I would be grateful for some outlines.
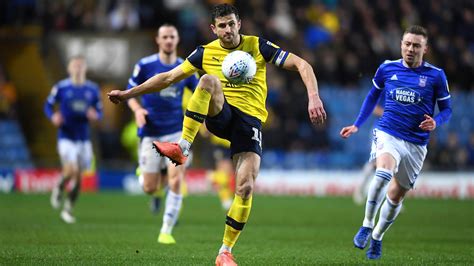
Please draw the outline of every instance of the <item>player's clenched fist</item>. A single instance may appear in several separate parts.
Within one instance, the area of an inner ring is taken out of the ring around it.
[[[118,104],[125,100],[126,100],[126,98],[123,91],[119,90],[114,90],[107,93],[109,100],[115,104]]]
[[[353,134],[354,133],[358,132],[358,127],[354,126],[356,125],[353,125],[342,128],[342,129],[340,133],[341,137],[346,138],[347,138]]]
[[[431,131],[435,130],[436,126],[436,122],[433,118],[426,114],[424,116],[425,120],[420,123],[419,127],[423,130],[427,131]]]
[[[64,121],[64,119],[62,115],[59,111],[57,111],[52,115],[51,120],[54,126],[58,127],[62,125]]]

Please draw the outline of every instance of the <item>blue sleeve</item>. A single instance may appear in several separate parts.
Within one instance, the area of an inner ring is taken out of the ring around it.
[[[379,98],[382,91],[382,90],[374,86],[372,86],[372,88],[369,92],[364,101],[359,114],[354,124],[356,127],[360,128],[360,127],[367,119],[372,113],[377,103]]]
[[[96,110],[98,114],[98,118],[101,119],[102,119],[103,115],[103,107],[100,95],[100,91],[98,87],[95,91],[96,91],[96,96],[93,103],[94,107]]]
[[[131,89],[131,88],[139,85],[145,81],[144,75],[142,70],[142,66],[138,63],[134,66],[134,69],[131,77],[129,78],[127,86],[127,89]]]
[[[204,47],[200,46],[198,46],[187,58],[188,61],[195,67],[202,70],[202,66],[204,51]]]
[[[449,121],[452,115],[451,99],[449,98],[441,101],[436,102],[438,103],[439,112],[434,118],[437,127],[440,126]]]
[[[447,79],[445,73],[441,69],[439,77],[436,84],[435,91],[436,100],[439,102],[440,101],[450,98],[449,87]]]
[[[381,65],[380,65],[375,74],[373,79],[372,80],[373,85],[378,89],[381,89],[385,87],[384,69],[384,64],[383,64]]]
[[[440,71],[439,78],[435,88],[435,93],[439,111],[441,111],[434,117],[437,127],[449,121],[452,115],[451,98],[449,91],[449,87],[447,79],[444,71]]]
[[[54,112],[54,106],[55,104],[58,100],[58,88],[55,86],[54,86],[51,91],[44,105],[44,113],[50,120]]]
[[[198,84],[198,79],[197,74],[193,74],[193,75],[187,78],[186,83],[186,87],[192,91],[193,92],[194,92]]]

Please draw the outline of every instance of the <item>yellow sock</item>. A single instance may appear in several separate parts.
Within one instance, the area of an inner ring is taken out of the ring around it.
[[[187,108],[184,118],[183,124],[182,139],[184,139],[191,143],[195,140],[194,139],[198,132],[201,125],[204,121],[208,113],[209,105],[211,98],[211,94],[205,90],[197,87],[190,99]]]
[[[235,195],[233,202],[229,211],[226,218],[226,222],[224,235],[223,240],[223,244],[229,247],[233,247],[235,244],[244,226],[248,219],[250,213],[252,202],[252,196],[248,199],[244,199],[237,195]]]

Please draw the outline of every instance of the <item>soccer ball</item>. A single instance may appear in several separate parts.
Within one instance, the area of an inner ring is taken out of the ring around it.
[[[248,83],[254,78],[256,71],[256,63],[253,57],[248,53],[240,50],[238,51],[234,51],[228,54],[224,59],[222,66],[222,72],[224,76],[230,83],[235,84],[239,84]]]

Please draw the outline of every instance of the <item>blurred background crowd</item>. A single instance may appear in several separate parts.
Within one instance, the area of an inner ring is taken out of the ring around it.
[[[320,92],[329,117],[325,126],[312,127],[308,120],[306,91],[297,73],[290,73],[268,66],[267,78],[269,90],[267,104],[270,116],[263,133],[264,147],[263,168],[307,169],[358,169],[368,157],[373,119],[367,122],[359,133],[352,139],[342,140],[339,136],[340,129],[354,121],[364,98],[371,86],[371,78],[384,59],[400,59],[400,41],[404,28],[415,23],[427,27],[430,37],[427,61],[445,70],[453,99],[453,118],[449,124],[436,130],[432,137],[425,169],[440,170],[465,170],[474,168],[474,115],[471,110],[474,100],[474,2],[467,0],[402,0],[398,1],[380,0],[297,0],[208,1],[188,0],[10,0],[0,2],[0,150],[1,164],[10,164],[48,166],[57,164],[55,129],[48,122],[42,113],[41,108],[53,84],[66,76],[65,65],[68,57],[78,52],[85,55],[90,65],[89,78],[101,85],[103,95],[113,88],[125,88],[134,64],[138,59],[157,51],[153,39],[157,26],[170,22],[178,27],[181,39],[179,54],[184,58],[198,45],[207,43],[215,38],[209,28],[209,10],[212,5],[224,2],[232,3],[239,9],[242,21],[241,33],[260,36],[306,59],[314,68],[318,79]],[[120,140],[123,128],[133,117],[125,105],[118,107],[111,105],[104,96],[105,119],[94,127],[94,139],[98,164],[108,167],[117,167],[134,164]],[[205,139],[195,145],[196,165],[205,167],[211,165]]]

